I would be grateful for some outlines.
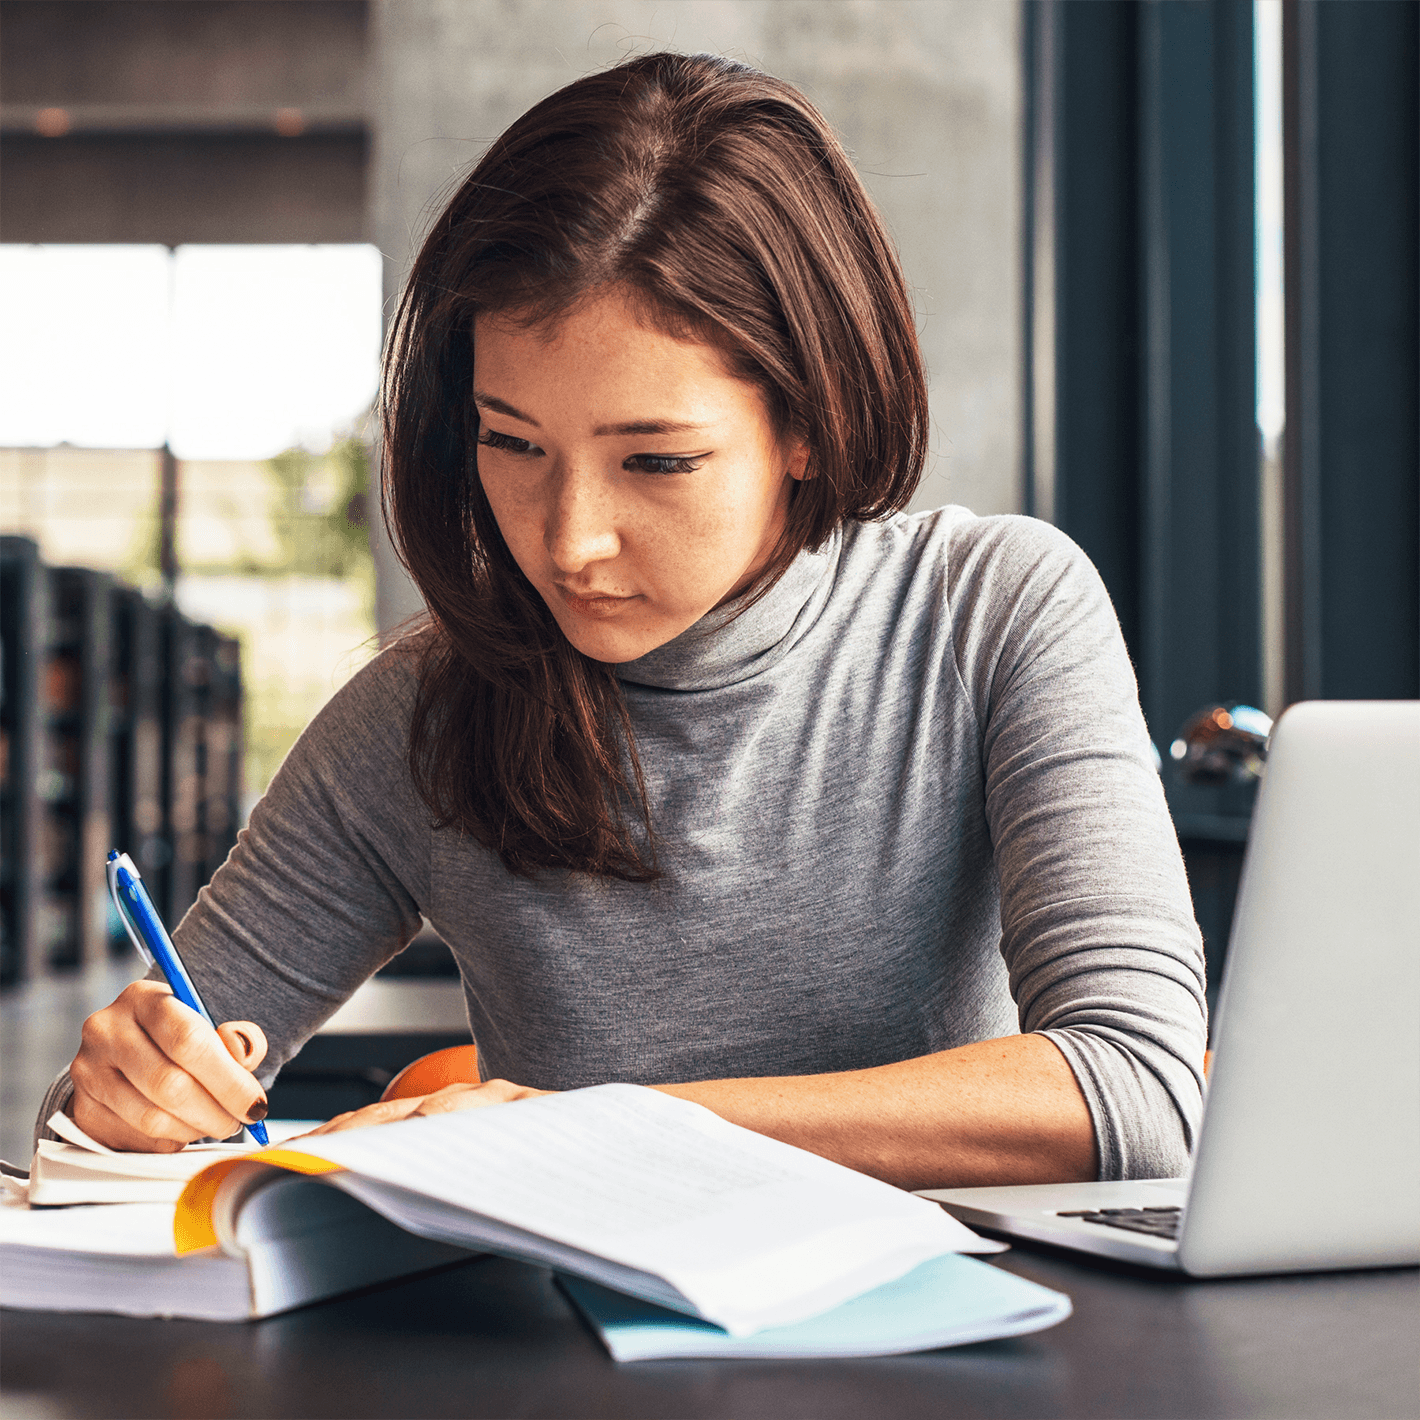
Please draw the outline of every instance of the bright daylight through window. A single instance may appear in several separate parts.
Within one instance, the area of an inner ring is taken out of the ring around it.
[[[0,529],[36,538],[45,562],[104,568],[157,592],[161,584],[159,517],[164,444],[177,462],[176,601],[185,614],[242,638],[246,697],[248,802],[258,794],[302,725],[370,653],[373,583],[367,541],[370,410],[377,384],[381,323],[381,260],[373,246],[8,246],[0,246],[0,388]]]

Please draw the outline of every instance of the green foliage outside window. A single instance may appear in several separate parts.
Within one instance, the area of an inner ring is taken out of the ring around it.
[[[277,564],[261,569],[269,572],[345,578],[372,574],[368,535],[368,518],[370,471],[368,450],[359,440],[351,438],[338,443],[322,459],[300,448],[289,449],[267,462],[273,486],[272,526],[282,553]],[[314,475],[319,471],[336,476],[333,497],[323,497]]]
[[[296,446],[259,465],[233,465],[238,474],[228,490],[215,495],[210,482],[184,500],[182,464],[179,468],[178,560],[183,577],[234,577],[274,582],[293,578],[288,629],[268,620],[263,627],[209,613],[211,619],[242,642],[246,781],[250,792],[262,791],[292,743],[341,678],[369,654],[374,623],[374,568],[368,540],[368,519],[372,505],[370,451],[361,439],[350,436],[319,456]],[[352,628],[348,659],[325,669],[314,649],[308,678],[291,680],[276,670],[269,636],[300,637],[304,579],[337,580],[358,591],[359,618]],[[183,515],[231,520],[233,526],[261,527],[260,539],[238,538],[238,550],[219,562],[197,550],[201,540],[184,532]],[[138,530],[124,573],[132,581],[155,591],[160,584],[158,504],[156,498]]]

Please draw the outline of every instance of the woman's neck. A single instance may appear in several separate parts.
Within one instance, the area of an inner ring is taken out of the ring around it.
[[[842,543],[842,531],[837,529],[817,552],[802,551],[779,578],[757,599],[752,590],[716,608],[670,642],[616,668],[619,678],[626,683],[676,691],[708,690],[745,680],[783,659],[816,616],[829,592]]]

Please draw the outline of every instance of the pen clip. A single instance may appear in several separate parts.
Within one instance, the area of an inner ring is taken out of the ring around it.
[[[111,897],[127,935],[142,959],[150,969],[156,967],[156,961],[139,934],[119,891],[117,873],[121,866],[136,880],[141,876],[127,854],[120,854],[112,851],[105,865],[106,877]]]

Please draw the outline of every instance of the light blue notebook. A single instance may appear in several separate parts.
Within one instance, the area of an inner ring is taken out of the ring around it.
[[[711,1323],[669,1311],[578,1278],[559,1275],[559,1284],[598,1333],[615,1361],[673,1357],[774,1357],[797,1358],[852,1357],[898,1354],[1024,1334],[1051,1326],[1071,1315],[1071,1301],[1066,1296],[964,1255],[947,1254],[923,1263],[907,1275],[808,1320],[736,1338]]]

